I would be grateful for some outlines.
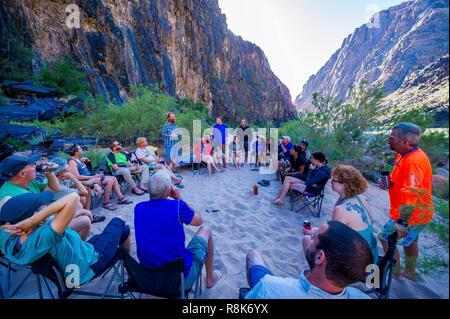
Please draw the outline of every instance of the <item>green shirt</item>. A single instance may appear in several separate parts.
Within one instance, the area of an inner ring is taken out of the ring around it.
[[[38,194],[42,192],[46,189],[47,185],[46,183],[39,183],[39,182],[35,180],[30,183],[26,189],[20,186],[15,184],[8,181],[5,183],[3,185],[0,189],[0,199],[1,201],[4,197],[9,196],[13,197],[28,193],[30,192]]]
[[[114,170],[112,168],[113,165],[116,164],[120,166],[122,166],[119,164],[125,164],[128,166],[129,163],[126,154],[120,152],[116,154],[116,153],[111,152],[106,158],[108,166],[109,166],[112,172],[114,172]]]

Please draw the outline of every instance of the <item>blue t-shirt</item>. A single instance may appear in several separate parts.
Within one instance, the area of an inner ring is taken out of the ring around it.
[[[220,145],[225,145],[226,143],[227,133],[227,129],[228,127],[224,124],[215,124],[213,130],[213,138],[216,143]]]
[[[7,233],[0,229],[0,241],[3,253],[8,260],[19,265],[27,265],[36,261],[48,253],[52,255],[58,265],[59,269],[63,272],[65,277],[74,271],[66,266],[75,265],[79,267],[80,281],[80,286],[91,280],[96,275],[90,267],[99,261],[99,256],[92,245],[83,241],[75,231],[68,227],[62,235],[54,231],[49,221],[46,224],[36,230],[26,239],[17,252],[15,252],[20,245],[16,244],[19,240],[19,236],[14,236]],[[68,274],[65,270],[69,270]]]
[[[195,214],[183,200],[167,200],[155,200],[139,203],[135,208],[134,224],[138,258],[141,264],[148,267],[160,267],[181,257],[185,259],[185,276],[188,276],[192,263],[192,252],[185,247],[185,236],[183,224],[190,225]]]
[[[245,299],[371,299],[368,295],[357,289],[352,287],[345,288],[340,294],[334,295],[330,294],[311,284],[306,277],[306,272],[303,272],[300,279],[275,277],[276,276],[266,275],[245,297]]]

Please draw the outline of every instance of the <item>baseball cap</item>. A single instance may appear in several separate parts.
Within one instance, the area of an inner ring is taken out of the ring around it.
[[[283,139],[288,139],[289,141],[290,143],[291,141],[291,140],[290,136],[282,136]]]
[[[5,223],[16,224],[32,216],[38,210],[40,206],[47,204],[52,201],[54,197],[54,193],[48,191],[37,194],[33,193],[27,193],[13,197],[5,201],[4,200],[2,205],[0,201],[0,225]]]
[[[307,140],[303,140],[299,143],[305,145],[307,147],[309,147],[309,142]]]
[[[41,155],[35,155],[28,157],[16,155],[13,155],[3,160],[0,164],[0,173],[4,175],[9,178],[13,177],[14,176],[27,166],[27,165],[35,163],[40,160]]]

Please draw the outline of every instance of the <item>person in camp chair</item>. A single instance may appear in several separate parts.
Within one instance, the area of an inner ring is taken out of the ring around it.
[[[115,176],[121,175],[125,180],[132,188],[132,192],[136,195],[143,195],[147,190],[146,186],[148,182],[149,178],[149,167],[146,165],[134,165],[130,162],[127,154],[123,152],[123,146],[117,141],[113,141],[110,146],[111,152],[107,156],[107,163],[110,169]],[[141,174],[141,182],[140,189],[132,177],[132,174]]]

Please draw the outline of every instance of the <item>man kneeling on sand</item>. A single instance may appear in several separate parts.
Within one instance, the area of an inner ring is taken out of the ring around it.
[[[138,258],[141,264],[148,267],[160,267],[179,258],[184,258],[185,266],[185,285],[187,289],[191,288],[201,274],[201,270],[204,261],[206,266],[206,276],[207,288],[211,288],[222,278],[222,272],[213,269],[214,257],[214,245],[212,232],[210,228],[202,225],[203,221],[202,217],[193,211],[181,198],[180,190],[176,189],[172,184],[170,175],[162,171],[157,171],[150,179],[148,187],[150,197],[150,201],[139,203],[135,209],[135,232]],[[201,226],[189,244],[185,248],[185,234],[183,225]]]
[[[358,282],[366,276],[366,267],[373,263],[372,253],[366,241],[358,233],[342,223],[335,221],[330,221],[315,231],[313,235],[303,237],[302,242],[304,251],[310,270],[302,273],[299,279],[275,277],[267,267],[262,256],[256,251],[250,252],[247,256],[247,279],[251,289],[245,298],[250,299],[370,299],[367,295],[357,289],[348,286]]]

